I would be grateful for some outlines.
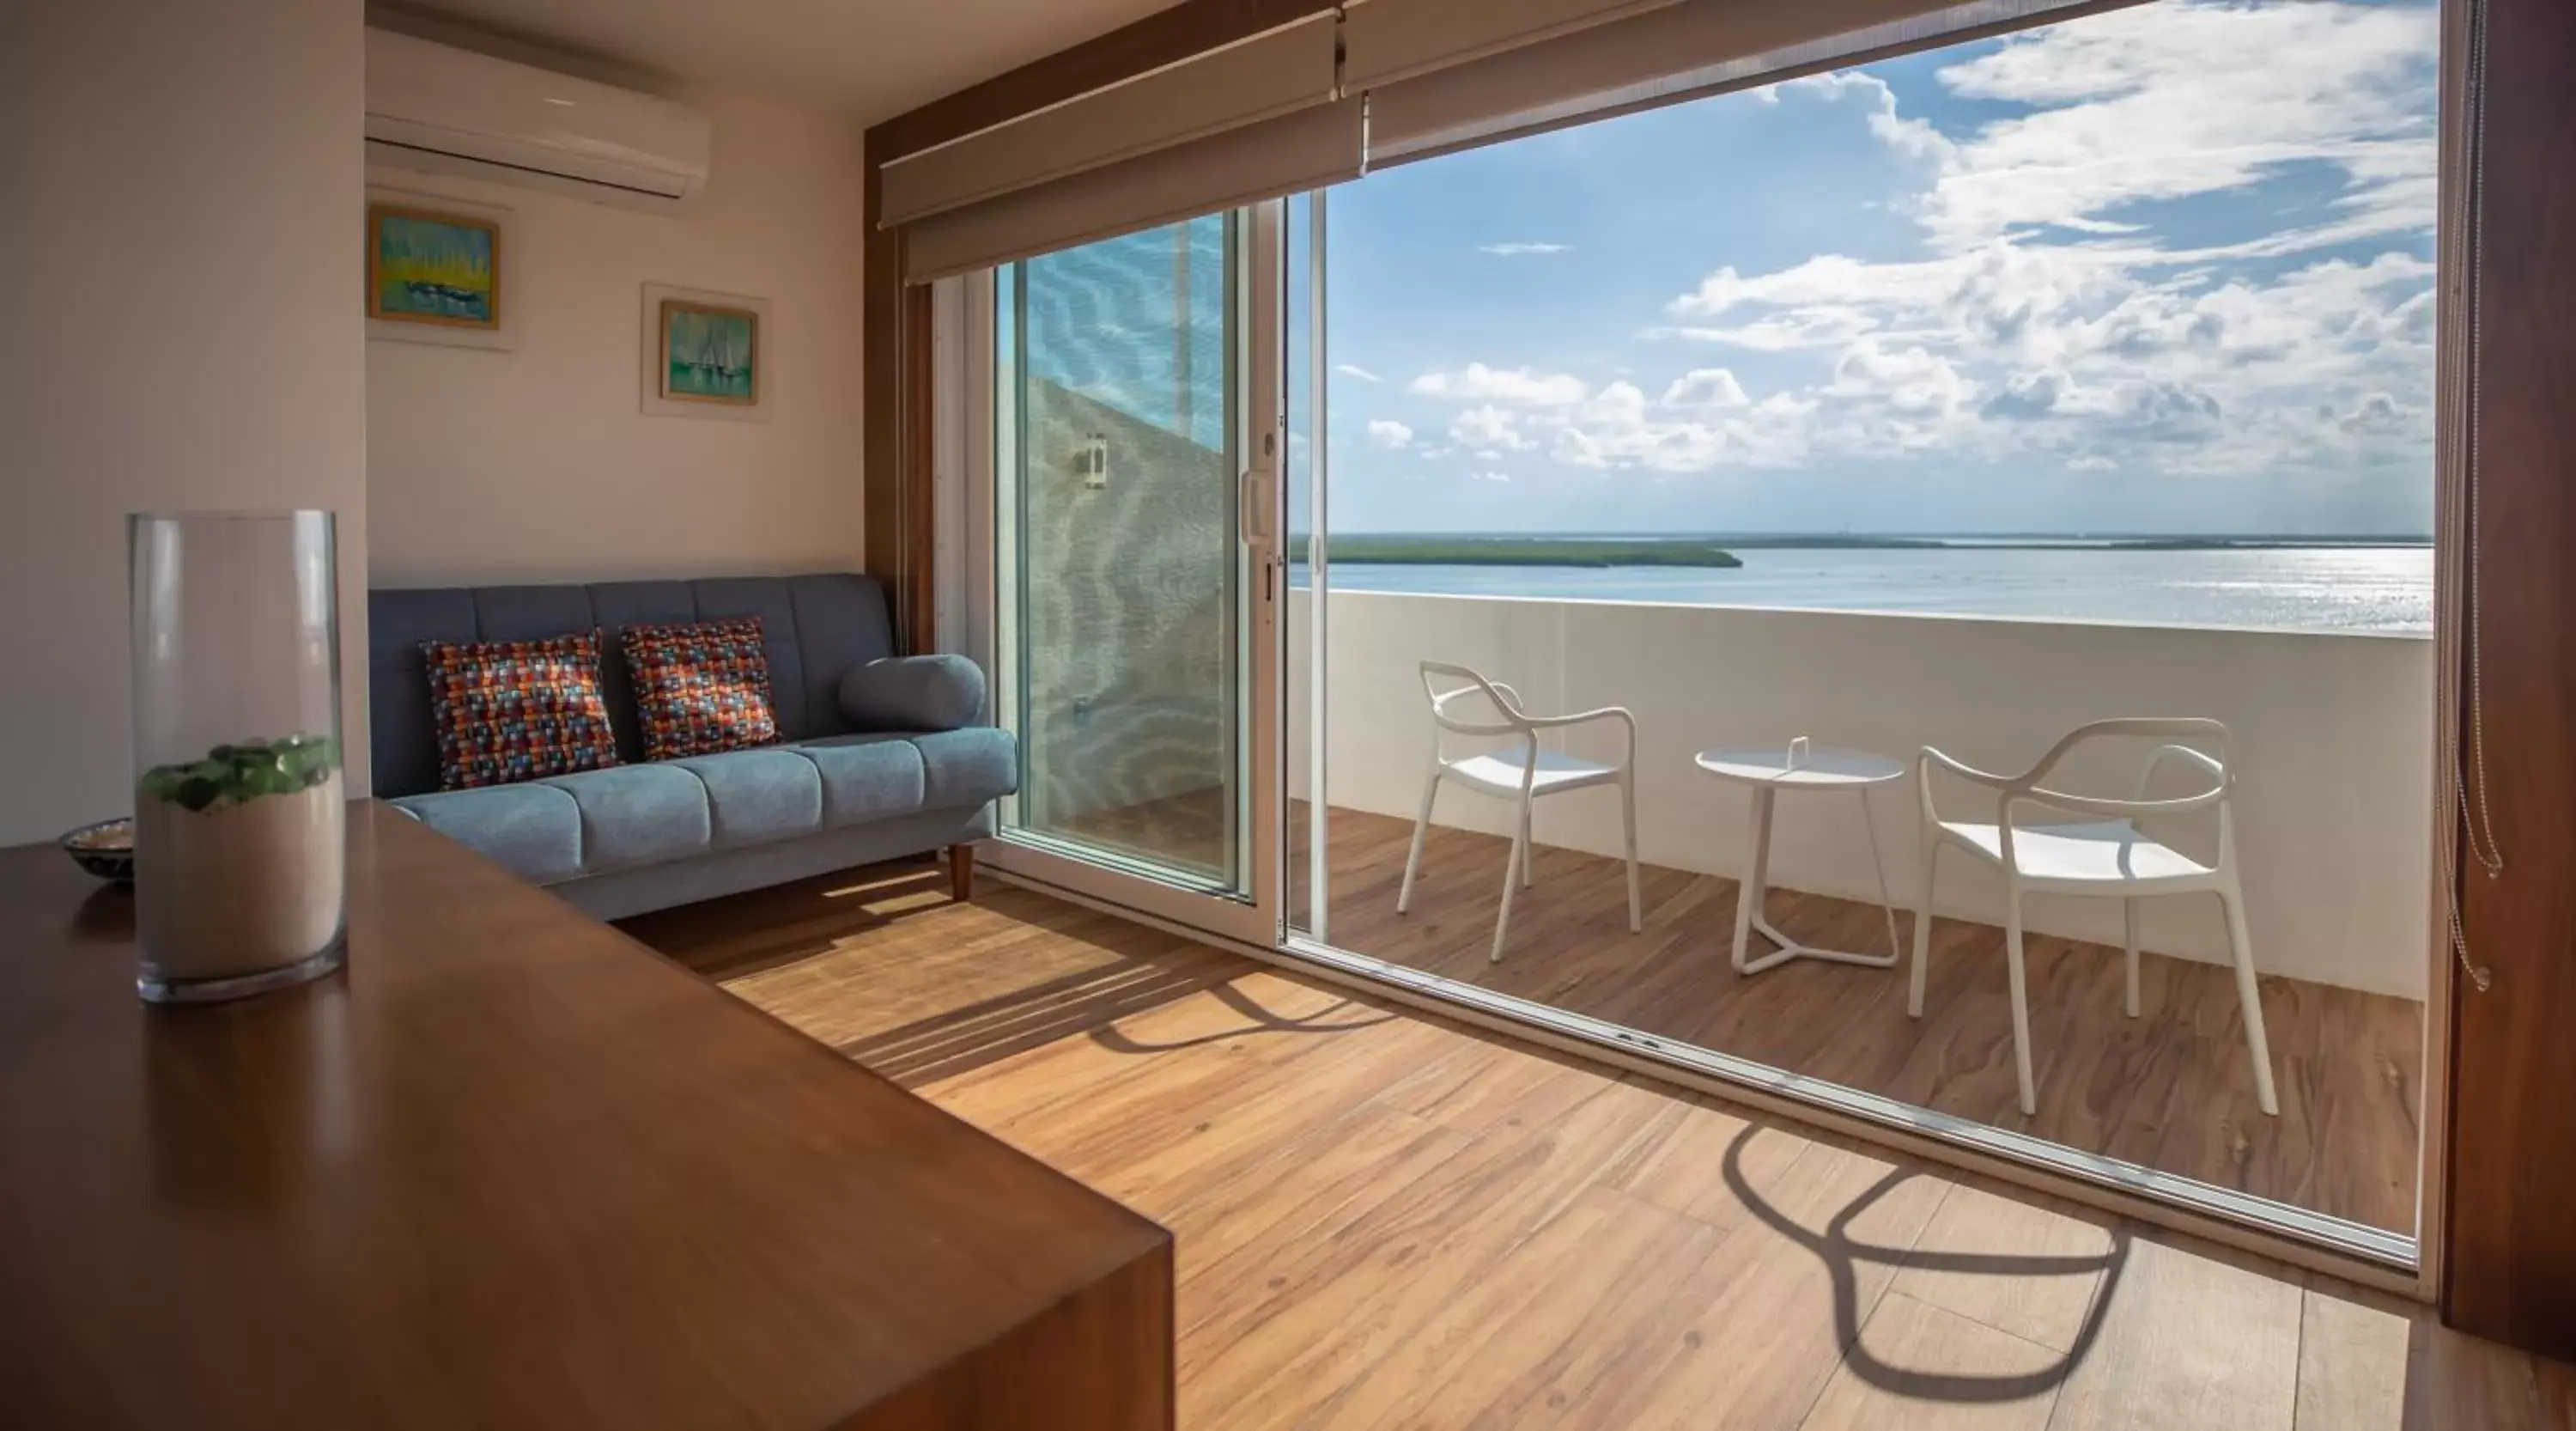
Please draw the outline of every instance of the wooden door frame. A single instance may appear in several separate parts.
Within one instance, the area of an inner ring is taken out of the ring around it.
[[[2566,1360],[2576,1353],[2576,1135],[2576,929],[2576,400],[2576,173],[2566,157],[2576,151],[2576,7],[2563,0],[2488,0],[2477,218],[2473,398],[2462,420],[2483,474],[2466,532],[2480,658],[2486,799],[2506,868],[2491,879],[2465,849],[2460,819],[2440,833],[2458,849],[2460,915],[2471,957],[2492,971],[2492,987],[2480,992],[2446,956],[2448,1075],[2439,1215],[2428,1209],[2427,1244],[2439,1237],[2439,1301],[2446,1320],[2465,1330]],[[2465,673],[2459,704],[2440,714],[2477,736]]]
[[[2576,1072],[2559,1029],[2576,1028],[2576,771],[2576,485],[2576,183],[2576,103],[2562,76],[2576,72],[2576,7],[2565,0],[2484,0],[2490,29],[2483,122],[2487,150],[2477,227],[2485,236],[2473,359],[2482,376],[2477,399],[2457,420],[2484,461],[2483,495],[2471,525],[2481,551],[2471,598],[2483,615],[2484,710],[2496,822],[2512,863],[2504,879],[2463,876],[2462,919],[2472,950],[2496,972],[2493,992],[2466,990],[2437,933],[2429,991],[2421,1246],[2426,1276],[2446,1319],[2477,1333],[2562,1357],[2576,1357],[2576,1195]],[[863,385],[865,565],[890,583],[902,650],[932,649],[932,353],[928,289],[903,284],[899,235],[878,232],[883,164],[1333,7],[1322,0],[1185,0],[1169,9],[878,124],[866,132]],[[2442,801],[2440,839],[2472,870],[2450,802]],[[2444,0],[2446,46],[2457,42],[2469,0]],[[2454,322],[2456,265],[2446,254],[2442,304]],[[2467,532],[2443,532],[2442,563],[2460,561]],[[2462,180],[2446,143],[2444,184]],[[2445,725],[2466,720],[2457,704],[2436,713]]]

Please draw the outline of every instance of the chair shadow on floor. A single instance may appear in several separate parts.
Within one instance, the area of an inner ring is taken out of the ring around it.
[[[841,943],[951,902],[946,868],[927,857],[867,866],[778,887],[675,906],[613,921],[615,927],[655,949],[686,948],[690,953],[671,956],[694,973],[719,983],[752,977],[822,954]]]
[[[1773,1205],[1755,1188],[1743,1168],[1745,1150],[1766,1128],[1755,1122],[1730,1141],[1723,1160],[1723,1177],[1742,1205],[1767,1227],[1806,1248],[1824,1263],[1832,1283],[1835,1329],[1846,1365],[1865,1382],[1894,1394],[1919,1400],[1985,1404],[2021,1400],[2056,1389],[2081,1365],[2096,1341],[2129,1257],[2131,1238],[2125,1226],[2112,1226],[2110,1250],[2098,1256],[2024,1256],[2004,1254],[1937,1252],[1862,1242],[1851,1236],[1850,1227],[1865,1212],[1911,1178],[1929,1175],[1926,1169],[1897,1166],[1835,1212],[1821,1232],[1812,1231]],[[2053,1363],[2036,1371],[2004,1376],[1977,1376],[1896,1366],[1880,1360],[1864,1342],[1858,1299],[1858,1271],[1862,1262],[1879,1262],[1891,1267],[1995,1277],[2103,1276],[2072,1345]]]
[[[838,1046],[840,1051],[902,1086],[916,1087],[947,1080],[1070,1036],[1081,1035],[1107,1051],[1128,1055],[1153,1055],[1260,1034],[1345,1034],[1395,1019],[1398,1015],[1345,997],[1309,1014],[1291,1016],[1268,1007],[1238,984],[1246,971],[1239,962],[1204,949],[1185,946],[1154,954],[1115,953],[1101,947],[1109,962],[1010,990]],[[1240,1020],[1174,1037],[1159,1039],[1131,1032],[1129,1021],[1204,993]]]

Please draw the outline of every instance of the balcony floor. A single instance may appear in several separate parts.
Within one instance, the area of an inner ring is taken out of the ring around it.
[[[1924,1018],[1905,1015],[1905,971],[1799,961],[1748,977],[1729,967],[1736,881],[1649,866],[1644,871],[1645,933],[1629,934],[1619,861],[1541,845],[1533,862],[1537,885],[1517,898],[1504,962],[1487,961],[1508,842],[1500,837],[1434,827],[1410,915],[1395,913],[1411,822],[1335,807],[1330,823],[1330,942],[1342,948],[1801,1074],[2406,1235],[2414,1233],[2423,1009],[2417,1002],[2274,976],[2260,982],[2282,1113],[2268,1118],[2257,1108],[2229,969],[2150,953],[2141,957],[2141,1018],[2122,1016],[2119,949],[2044,935],[2026,939],[2038,1115],[2018,1112],[2001,928],[1936,919]],[[1773,889],[1765,913],[1782,932],[1807,943],[1866,952],[1886,947],[1879,906]],[[1910,915],[1899,912],[1899,935],[1911,942]]]

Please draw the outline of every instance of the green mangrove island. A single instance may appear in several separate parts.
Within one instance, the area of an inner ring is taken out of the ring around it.
[[[1737,568],[1743,561],[1723,547],[1704,540],[1424,535],[1355,533],[1330,537],[1328,555],[1335,564],[1475,565],[1600,568],[1629,567]],[[1307,559],[1306,537],[1291,538],[1289,558],[1297,563]]]

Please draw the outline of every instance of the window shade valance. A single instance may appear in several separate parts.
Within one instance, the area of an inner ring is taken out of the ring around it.
[[[1364,146],[1363,109],[1355,98],[1309,108],[925,218],[902,228],[904,280],[919,283],[1349,180],[1360,175]]]
[[[887,164],[883,170],[879,226],[889,228],[1332,101],[1336,91],[1335,17],[1328,12]]]
[[[1373,89],[1368,167],[1374,168],[1795,75],[2128,3],[2135,0],[1801,0],[1685,0],[1548,40]]]
[[[1359,0],[1348,7],[1343,31],[1344,53],[1342,80],[1346,92],[1357,92],[1514,50],[1536,47],[1592,26],[1676,4],[1679,0]]]
[[[1778,78],[2137,2],[2131,0],[1355,0],[1343,14],[1329,11],[888,164],[882,169],[880,223],[901,235],[906,282],[934,279],[1351,179],[1365,170]]]

